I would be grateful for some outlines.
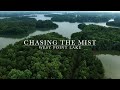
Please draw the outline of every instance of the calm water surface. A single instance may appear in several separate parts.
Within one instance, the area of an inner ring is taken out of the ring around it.
[[[105,72],[105,78],[118,79],[120,79],[120,55],[116,55],[106,54],[99,54],[101,55],[97,55],[97,56],[101,61],[103,65]]]

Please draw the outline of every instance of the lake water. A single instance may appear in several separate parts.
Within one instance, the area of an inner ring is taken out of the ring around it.
[[[53,22],[59,25],[60,26],[56,29],[47,31],[43,31],[37,30],[34,32],[30,34],[29,35],[29,36],[23,38],[17,39],[19,38],[10,38],[0,37],[0,49],[4,48],[5,47],[10,44],[14,44],[14,43],[19,41],[25,38],[26,38],[37,35],[42,34],[44,34],[52,32],[56,32],[64,36],[65,37],[70,38],[71,34],[76,32],[80,32],[82,30],[78,29],[78,24],[80,23],[76,23],[62,22]],[[120,78],[120,56],[118,55],[104,54],[100,54],[96,56],[101,60],[101,61],[104,67],[105,71],[105,77],[108,78]],[[41,19],[39,20],[49,20],[52,18],[50,17],[45,17],[45,16],[41,14],[37,14],[36,13],[37,17],[30,17],[32,18],[36,18],[37,20]],[[87,26],[89,24],[94,24],[102,26],[108,27],[110,27],[105,24],[107,23],[92,23],[92,22],[90,23],[86,22]],[[1,19],[3,19],[2,17]]]
[[[76,32],[80,32],[81,31],[78,27],[78,24],[80,23],[76,23],[62,22],[53,22],[59,25],[60,26],[56,29],[47,31],[43,31],[37,30],[34,32],[30,34],[29,35],[29,36],[22,38],[18,39],[20,38],[12,38],[0,37],[0,43],[1,41],[0,48],[1,49],[5,47],[10,44],[14,44],[14,43],[23,39],[26,38],[37,35],[44,34],[52,32],[56,32],[64,36],[65,37],[70,38],[71,34]],[[34,14],[38,16],[36,17],[32,17],[30,18],[34,18],[38,20],[49,20],[52,18],[50,17],[46,17],[42,14]]]
[[[51,20],[51,17],[46,17],[42,14],[33,14],[37,16],[36,17],[32,17],[30,18],[35,18],[37,20]]]
[[[34,32],[30,34],[29,35],[29,36],[23,38],[17,39],[19,38],[12,38],[0,37],[0,43],[1,41],[0,48],[1,49],[5,47],[10,44],[14,44],[14,43],[19,41],[25,38],[26,38],[37,35],[44,34],[52,32],[56,32],[64,36],[65,37],[70,38],[72,33],[78,32],[82,31],[78,28],[78,24],[80,23],[76,23],[62,22],[53,22],[59,25],[59,27],[58,28],[54,30],[44,31],[37,30]],[[52,18],[50,17],[46,17],[42,14],[36,14],[35,13],[36,17],[32,17],[30,18],[35,18],[37,20],[49,20]],[[87,25],[90,24],[94,24],[104,26],[108,27],[106,25],[106,23],[86,23]],[[5,18],[4,16],[2,19]]]
[[[116,55],[106,54],[99,54],[101,55],[96,55],[101,61],[103,65],[105,72],[105,78],[118,79],[120,79],[120,55]]]
[[[87,25],[92,24],[103,26],[108,27],[112,27],[111,26],[107,26],[106,23],[106,22],[97,23],[89,22],[84,23]]]
[[[28,37],[37,35],[42,34],[44,34],[52,32],[56,32],[64,36],[65,37],[70,38],[72,33],[78,32],[82,31],[77,27],[79,23],[76,23],[72,24],[74,23],[64,22],[53,22],[59,25],[60,26],[56,29],[51,30],[47,31],[42,31],[38,30],[28,36]]]
[[[56,29],[47,31],[43,31],[37,30],[34,32],[30,34],[29,35],[29,36],[22,38],[20,38],[20,39],[16,37],[17,38],[12,38],[0,37],[0,43],[1,41],[0,48],[1,49],[5,47],[10,44],[14,44],[14,43],[23,39],[26,38],[37,35],[44,34],[52,32],[56,32],[64,36],[65,37],[70,38],[72,33],[78,32],[82,31],[78,28],[78,24],[80,23],[76,23],[62,22],[53,22],[59,25],[60,26]],[[30,18],[35,18],[37,20],[49,20],[52,18],[50,17],[46,17],[42,14],[35,14],[36,17],[32,17]],[[94,24],[104,26],[106,26],[106,23],[87,23],[86,21],[87,26],[89,24]]]
[[[0,19],[8,18],[10,17],[0,17]]]

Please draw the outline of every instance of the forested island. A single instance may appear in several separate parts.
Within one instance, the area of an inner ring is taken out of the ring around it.
[[[120,16],[116,16],[114,19],[114,21],[112,21],[106,22],[106,25],[111,26],[120,27]]]
[[[23,40],[11,45],[11,44],[5,48],[4,47],[1,51],[0,49],[0,79],[103,79],[104,75],[104,72],[102,64],[99,59],[97,59],[90,48],[84,48],[80,50],[41,50],[37,47],[24,46],[23,43],[24,40]],[[64,40],[68,39],[57,33],[53,32],[54,33],[50,33],[41,35],[34,36],[28,39],[36,40],[40,39],[43,40],[47,40],[45,39],[52,40]]]
[[[49,29],[54,29],[58,28],[58,25],[54,23],[50,20],[44,20],[46,21],[38,20],[36,24],[36,28],[40,29],[43,28],[49,28],[47,29],[51,28]]]
[[[25,35],[23,34],[27,35],[31,32],[33,32],[35,30],[36,24],[37,21],[33,18],[21,17],[11,17],[13,18],[9,18],[1,19],[0,22],[0,35],[3,36],[1,35],[5,36],[20,35]]]
[[[63,21],[70,22],[81,22],[79,23],[84,22],[97,22],[95,23],[102,22],[107,22],[112,18],[108,16],[103,16],[93,15],[89,15],[85,14],[87,15],[83,15],[79,14],[81,15],[77,14],[61,14],[63,15],[57,14],[49,14],[44,16],[51,17],[53,17],[51,19],[52,21],[61,22],[65,22]]]
[[[5,36],[9,37],[10,35],[10,37],[15,35],[15,36],[19,35],[20,36],[25,35],[25,36],[29,35],[29,33],[33,32],[37,29],[38,30],[44,30],[40,28],[47,28],[48,30],[50,29],[54,29],[58,27],[58,25],[49,20],[43,20],[45,21],[39,20],[38,21],[34,18],[24,17],[12,17],[10,18],[0,19],[0,36]]]
[[[120,21],[110,21],[112,22],[107,22],[106,25],[111,26],[120,27]]]
[[[78,28],[82,29],[82,32],[79,32],[72,34],[71,38],[73,39],[88,40],[96,40],[96,46],[91,48],[94,50],[97,51],[105,50],[103,51],[108,50],[113,50],[120,51],[120,29],[118,28],[105,27],[91,24],[92,25],[87,25],[83,23],[84,24],[80,24],[79,23]]]

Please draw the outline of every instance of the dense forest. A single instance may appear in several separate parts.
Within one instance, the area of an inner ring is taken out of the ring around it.
[[[98,51],[103,50],[115,50],[120,51],[120,29],[118,28],[105,27],[91,24],[91,25],[80,24],[79,23],[78,28],[82,29],[82,32],[79,32],[72,34],[71,38],[74,39],[89,40],[93,39],[91,40],[96,40],[96,46],[91,48],[94,50],[98,50],[96,51],[100,50]]]
[[[80,23],[82,23],[77,26],[80,30],[80,32],[73,33],[71,36],[71,40],[96,40],[96,46],[82,46],[80,50],[75,49],[69,50],[71,49],[57,49],[41,49],[40,50],[38,46],[25,46],[24,44],[24,40],[57,40],[68,40],[68,38],[64,37],[63,36],[59,34],[54,32],[40,35],[30,37],[15,43],[16,44],[10,44],[4,48],[3,47],[0,51],[0,79],[104,79],[106,76],[106,71],[105,67],[103,68],[104,63],[102,64],[100,60],[96,57],[97,53],[106,54],[113,53],[113,55],[119,55],[120,53],[120,27],[120,17],[120,13],[116,13],[94,12],[70,12],[70,13],[66,11],[64,12],[41,12],[35,11],[37,12],[22,12],[18,12],[14,11],[12,12],[0,12],[0,37],[19,37],[21,38],[27,36],[31,33],[35,32],[37,30],[43,31],[50,30],[54,30],[59,27],[54,21],[57,22],[65,22],[76,23],[74,22]],[[86,25],[87,24],[83,24],[87,22],[93,22],[95,23],[106,22],[106,25],[110,26],[114,26],[117,28],[101,26],[92,24]],[[40,16],[52,17],[51,18],[51,20],[36,20],[35,17],[37,18],[41,18]],[[112,19],[114,19],[114,21],[108,21]],[[68,29],[62,28],[63,29],[67,30]],[[7,41],[9,42],[9,38]],[[105,68],[105,73],[104,71]]]
[[[0,19],[0,36],[6,36],[21,35],[29,35],[29,33],[33,32],[37,29],[38,30],[44,30],[42,29],[40,28],[54,29],[58,27],[58,25],[57,25],[51,21],[49,20],[41,21],[43,20],[38,20],[38,22],[35,18],[21,17],[12,17],[10,18]]]
[[[53,29],[58,28],[58,25],[54,23],[50,20],[44,20],[46,21],[38,20],[36,24],[36,28],[46,28],[50,29],[48,28]]]
[[[51,19],[52,21],[63,22],[63,21],[70,22],[106,22],[112,18],[108,16],[109,17],[105,16],[91,15],[86,15],[88,14],[84,15],[76,14],[78,15],[74,14],[61,14],[63,15],[57,14],[49,14],[44,16],[51,17],[53,17]]]
[[[0,35],[17,35],[28,34],[33,31],[35,30],[36,24],[37,21],[33,18],[21,17],[14,17],[10,18],[2,19],[0,21]]]
[[[114,19],[114,21],[107,22],[106,25],[111,26],[120,27],[120,16],[116,16]]]
[[[0,79],[102,79],[104,75],[104,72],[102,64],[95,56],[90,48],[84,48],[80,50],[42,50],[37,47],[24,46],[23,43],[24,40],[23,40],[11,45],[11,44],[1,50],[0,51]],[[50,33],[41,35],[34,36],[28,39],[41,40],[47,40],[45,39],[52,40],[61,40],[68,39],[58,34],[59,33],[52,32],[54,33]]]

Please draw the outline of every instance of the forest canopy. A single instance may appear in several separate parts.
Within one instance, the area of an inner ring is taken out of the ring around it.
[[[35,18],[21,17],[12,17],[10,18],[0,19],[0,35],[10,36],[15,35],[25,35],[23,34],[28,35],[29,35],[29,33],[33,32],[37,29],[38,30],[44,30],[40,28],[47,28],[49,30],[50,29],[54,29],[58,27],[58,25],[49,20],[41,21],[43,20],[38,20],[38,22]]]
[[[106,25],[111,26],[120,27],[120,21],[110,21],[112,22],[107,22]]]
[[[97,50],[115,50],[119,51],[120,49],[120,29],[118,28],[105,27],[91,24],[91,25],[80,24],[79,23],[78,28],[82,29],[82,32],[78,32],[71,35],[71,38],[74,39],[83,39],[87,40],[91,39],[92,40],[96,40],[96,46],[91,49],[99,51]]]
[[[58,25],[54,23],[50,20],[44,20],[46,21],[38,20],[36,24],[36,28],[49,28],[53,29],[58,28]]]
[[[32,47],[24,46],[23,43],[24,40],[23,40],[11,45],[11,44],[1,50],[0,51],[0,79],[102,79],[104,76],[104,72],[102,64],[99,59],[94,56],[92,50],[89,48],[84,48],[80,50],[41,50],[37,47]],[[34,36],[28,39],[32,39],[36,40],[40,39],[45,40],[47,39],[56,40],[68,39],[58,34],[59,33],[52,32],[54,33],[50,33],[41,35]]]

